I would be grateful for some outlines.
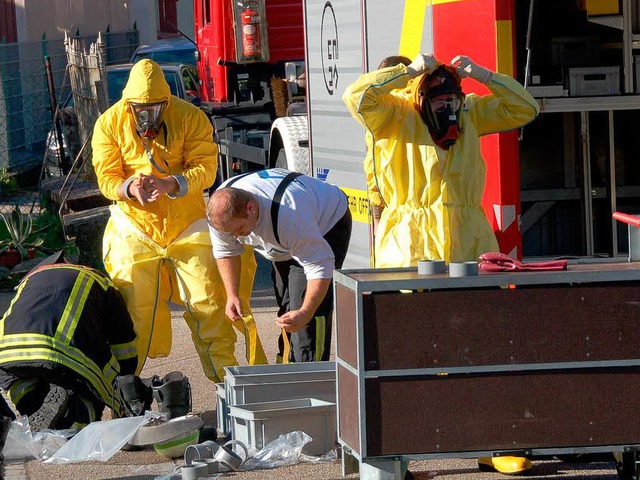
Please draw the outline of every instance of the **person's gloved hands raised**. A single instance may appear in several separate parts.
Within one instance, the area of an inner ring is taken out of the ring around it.
[[[492,80],[493,72],[485,68],[480,66],[467,57],[458,55],[451,60],[451,65],[455,67],[458,73],[462,78],[469,77],[485,84]]]
[[[428,74],[432,72],[436,69],[439,64],[437,60],[433,55],[429,54],[419,54],[412,62],[408,67],[407,65],[407,70],[411,78],[414,78],[424,73]]]

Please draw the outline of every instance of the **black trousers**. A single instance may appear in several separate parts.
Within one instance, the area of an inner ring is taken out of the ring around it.
[[[277,359],[278,363],[328,361],[330,356],[332,328],[333,298],[333,287],[331,286],[309,324],[300,331],[291,333],[281,332],[278,342],[279,352]],[[297,310],[302,306],[306,290],[306,279],[303,268],[294,259],[286,261],[273,262],[272,275],[277,303],[279,307],[278,317],[289,311]],[[351,234],[352,220],[349,208],[344,215],[324,236],[334,253],[336,270],[341,268],[347,253]],[[283,358],[285,351],[285,340],[283,336],[286,333],[291,348],[288,358]]]

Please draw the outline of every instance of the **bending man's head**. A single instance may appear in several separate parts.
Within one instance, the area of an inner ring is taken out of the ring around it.
[[[249,192],[238,188],[228,187],[224,187],[214,192],[207,205],[207,221],[212,227],[221,232],[228,233],[236,237],[241,236],[246,236],[252,232],[257,222],[259,210],[257,201],[254,196]]]

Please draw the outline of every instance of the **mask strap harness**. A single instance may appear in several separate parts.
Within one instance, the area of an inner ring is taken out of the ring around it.
[[[163,158],[161,158],[167,170],[163,169],[155,160],[151,150],[147,143],[147,139],[141,137],[143,147],[144,147],[150,162],[158,171],[164,174],[170,174],[170,168],[168,162]],[[167,129],[166,125],[163,121],[162,128],[164,133],[165,143],[166,148]]]

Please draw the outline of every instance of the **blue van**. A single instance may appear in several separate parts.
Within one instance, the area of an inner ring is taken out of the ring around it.
[[[192,41],[184,37],[178,37],[155,41],[149,44],[141,44],[135,51],[131,59],[131,63],[135,63],[144,58],[148,58],[158,63],[173,63],[195,65],[197,64],[197,47]]]

